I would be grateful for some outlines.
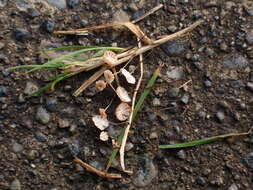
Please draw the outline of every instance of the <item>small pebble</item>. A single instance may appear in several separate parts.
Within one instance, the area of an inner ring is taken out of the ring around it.
[[[204,81],[204,85],[206,88],[210,88],[212,85],[212,84],[210,80],[206,80]]]
[[[17,41],[24,42],[30,37],[30,33],[25,29],[17,28],[19,29],[15,29],[13,33],[14,37]]]
[[[178,80],[182,79],[183,78],[185,74],[184,72],[184,68],[182,67],[169,67],[166,73],[166,75],[169,79]]]
[[[188,104],[189,100],[189,95],[188,94],[184,94],[182,98],[181,97],[181,102],[184,104]]]
[[[75,157],[80,153],[80,149],[79,142],[80,141],[76,140],[74,141],[68,145],[69,150],[72,156]]]
[[[24,94],[28,95],[33,93],[34,92],[38,90],[38,87],[35,83],[31,82],[27,82],[24,90]]]
[[[168,95],[170,98],[174,98],[178,97],[180,89],[175,87],[176,88],[173,88],[169,89],[168,94]]]
[[[18,153],[22,152],[24,148],[23,147],[22,145],[16,142],[14,142],[12,146],[12,148],[13,152]]]
[[[0,43],[0,49],[3,49],[5,46],[5,44],[1,42]]]
[[[179,56],[183,55],[183,54],[185,51],[187,46],[188,46],[186,41],[184,40],[177,40],[169,42],[163,44],[160,46],[163,51],[169,56],[175,56],[179,57]]]
[[[27,154],[27,159],[30,160],[34,160],[38,155],[39,154],[38,151],[34,150],[30,150]]]
[[[244,159],[249,168],[251,168],[253,171],[253,152],[249,153],[244,157]]]
[[[125,149],[127,150],[125,151],[129,151],[134,147],[133,143],[129,142],[127,142],[126,145]]]
[[[184,150],[181,150],[177,152],[177,157],[181,159],[181,160],[185,160],[186,158],[186,154]]]
[[[50,4],[55,7],[59,9],[65,9],[67,5],[66,2],[66,0],[47,0],[49,4]]]
[[[225,117],[224,113],[220,111],[216,113],[216,116],[220,123],[221,122],[222,123],[224,121]]]
[[[57,110],[57,106],[56,106],[58,102],[56,98],[48,98],[46,101],[46,109],[51,112],[55,112]]]
[[[156,98],[154,98],[152,102],[153,106],[160,106],[161,104],[160,99]]]
[[[239,190],[236,184],[232,184],[228,189],[229,190]]]
[[[80,25],[81,23],[81,27],[86,27],[88,24],[89,23],[88,20],[82,19]]]
[[[223,66],[230,69],[244,68],[245,67],[248,65],[248,61],[245,57],[240,54],[236,53],[232,53],[228,55],[227,55],[222,62]]]
[[[177,31],[178,29],[179,28],[175,25],[171,25],[168,27],[168,31],[173,32],[173,33]]]
[[[36,116],[37,121],[41,123],[41,124],[45,124],[49,123],[50,119],[51,118],[49,113],[42,107],[41,106],[37,109]]]
[[[40,142],[46,142],[47,140],[47,136],[40,132],[36,132],[35,134],[35,138]]]
[[[78,5],[79,5],[80,1],[78,0],[67,0],[67,3],[68,7],[73,8]]]
[[[134,175],[132,180],[134,185],[138,187],[144,187],[150,184],[154,178],[158,175],[158,171],[155,166],[152,160],[148,157],[143,157],[140,162],[140,168],[138,170]]]
[[[25,98],[23,93],[20,93],[18,97],[18,103],[24,103],[25,102]]]
[[[253,45],[253,30],[251,30],[247,32],[246,35],[246,41],[247,41],[249,45]]]
[[[177,113],[178,111],[177,106],[178,108],[178,106],[177,102],[172,102],[167,105],[172,109],[167,110],[171,113]],[[166,119],[165,120],[169,119],[166,117],[165,117]]]
[[[0,85],[0,97],[6,96],[7,92],[7,91],[6,87],[1,87]]]
[[[158,137],[158,136],[157,132],[151,132],[149,136],[150,139],[157,139]]]
[[[252,82],[248,82],[246,85],[246,87],[249,91],[253,92],[253,83]]]
[[[9,0],[0,0],[0,8],[2,8],[6,6],[8,1]]]
[[[28,16],[28,17],[33,18],[37,17],[41,14],[40,13],[37,9],[32,8],[28,8],[27,12]]]
[[[58,127],[61,128],[66,128],[70,127],[70,122],[68,120],[64,119],[59,119],[58,122]]]
[[[218,4],[216,0],[209,0],[211,1],[205,1],[207,2],[203,5],[207,8],[209,8],[218,6]]]
[[[55,26],[55,22],[51,20],[47,20],[43,22],[41,26],[43,30],[49,33],[52,33],[54,30]]]
[[[197,177],[196,182],[200,185],[204,186],[206,184],[206,180],[202,177]]]
[[[3,71],[2,69],[2,74],[5,76],[9,76],[10,75],[10,71],[8,69],[4,69]]]
[[[102,171],[104,169],[103,165],[99,162],[97,161],[91,161],[89,164],[95,168]]]
[[[135,20],[139,18],[145,14],[145,11],[142,9],[141,9],[137,11],[133,14],[132,19],[133,20]]]
[[[10,186],[10,190],[21,190],[21,184],[19,180],[17,179],[16,179],[12,181]]]
[[[228,50],[228,47],[225,42],[224,42],[220,44],[220,49],[225,52]]]

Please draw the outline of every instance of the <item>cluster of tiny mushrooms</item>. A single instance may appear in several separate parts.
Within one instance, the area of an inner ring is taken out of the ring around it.
[[[65,31],[55,31],[54,34],[65,35],[82,35],[92,30],[103,29],[113,27],[121,27],[123,26],[129,29],[137,38],[138,46],[126,49],[126,50],[117,54],[112,51],[105,51],[102,56],[90,59],[85,62],[76,62],[68,63],[70,66],[66,68],[72,70],[74,74],[80,73],[84,71],[89,71],[96,68],[101,68],[97,71],[75,91],[73,95],[77,96],[95,81],[96,85],[96,89],[99,91],[103,91],[108,86],[112,88],[121,101],[121,103],[116,107],[115,114],[116,118],[120,121],[127,121],[127,126],[122,141],[120,148],[119,146],[120,158],[120,164],[123,171],[131,175],[131,171],[126,170],[124,158],[125,147],[128,135],[132,122],[132,117],[138,90],[142,81],[143,73],[143,53],[144,53],[166,42],[183,36],[192,30],[204,21],[199,20],[182,30],[170,35],[166,35],[156,40],[153,40],[146,36],[136,24],[139,21],[163,7],[164,6],[160,4],[146,13],[140,18],[131,22],[120,22],[81,29]],[[103,130],[109,126],[109,122],[107,119],[106,109],[101,108],[98,115],[93,116],[92,120],[97,128],[101,130],[100,137],[101,141],[107,141],[109,138],[107,132]],[[139,56],[140,62],[140,76],[137,82],[132,73],[126,70],[125,66],[117,72],[115,67],[121,64],[130,62],[135,56]],[[79,164],[87,170],[97,174],[102,177],[109,178],[121,178],[120,174],[109,173],[102,171],[100,171],[77,158],[73,161]],[[127,82],[131,84],[136,84],[135,90],[131,99],[126,89],[120,85],[117,74],[120,73],[125,77]],[[115,89],[112,84],[115,80],[117,84],[117,88]],[[112,140],[113,146],[117,146],[116,142]],[[103,79],[97,80],[104,75]],[[146,44],[143,47],[142,43]]]

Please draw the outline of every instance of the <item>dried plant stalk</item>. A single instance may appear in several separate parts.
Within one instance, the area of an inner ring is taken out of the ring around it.
[[[123,137],[122,142],[120,149],[120,163],[123,170],[124,171],[128,173],[130,172],[125,169],[124,157],[125,149],[125,148],[129,131],[132,124],[134,111],[136,98],[138,90],[139,90],[142,81],[143,75],[143,55],[141,54],[139,55],[140,61],[140,76],[135,89],[132,102],[131,113],[129,118],[127,128],[126,126],[125,132]],[[138,47],[141,48],[142,46],[140,39],[138,39]]]
[[[145,53],[146,52],[168,41],[178,38],[187,33],[191,31],[203,22],[202,20],[199,20],[188,27],[180,31],[170,35],[165,36],[161,39],[159,39],[154,41],[153,40],[151,44],[144,46],[140,47],[142,48],[135,47],[128,50],[122,53],[117,54],[117,60],[114,64],[114,67],[121,64],[126,62],[130,60],[135,57]],[[75,94],[72,95],[77,96],[91,84],[102,75],[105,70],[109,68],[105,66],[104,66],[98,71],[75,92],[73,93]],[[92,69],[93,69],[102,65],[103,65],[102,60],[100,63],[96,65],[92,65]],[[144,42],[148,43],[147,42],[143,36],[142,34],[136,37],[140,38],[138,37],[142,37],[142,41],[144,38]],[[85,70],[90,70],[89,68],[85,68]]]
[[[101,171],[93,167],[88,164],[77,158],[76,157],[73,161],[78,164],[80,165],[88,171],[89,171],[96,174],[101,177],[105,178],[114,179],[120,179],[123,177],[119,174],[109,173]]]

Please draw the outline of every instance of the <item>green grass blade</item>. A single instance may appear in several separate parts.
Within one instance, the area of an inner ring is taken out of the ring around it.
[[[155,82],[158,77],[160,73],[160,68],[157,68],[153,74],[151,78],[148,82],[145,89],[144,88],[144,92],[142,93],[135,106],[135,108],[133,112],[133,117],[132,121],[134,120],[137,114],[141,109],[144,102],[146,98],[150,92],[151,91],[151,87],[155,84]],[[115,158],[119,150],[120,149],[113,149],[110,156],[106,167],[106,172],[111,166],[111,165]],[[120,146],[122,142],[123,137],[127,126],[126,126],[121,130],[120,134],[117,139],[117,144]]]
[[[19,69],[28,69],[37,67],[39,65],[21,65],[17,66],[11,67],[8,69],[12,70]]]
[[[40,88],[36,91],[28,95],[27,98],[29,98],[37,95],[50,88],[54,88],[56,84],[63,80],[72,76],[71,73],[64,73],[60,74],[55,76],[56,77],[50,78],[51,80],[51,82],[46,85],[45,86]]]
[[[100,48],[104,49],[116,51],[120,51],[124,50],[124,48],[116,47],[107,47],[91,46],[62,46],[64,47],[52,48],[45,50],[43,50],[47,52],[52,51],[57,51],[64,50],[79,49],[84,49],[97,48],[102,49]]]
[[[43,49],[44,52],[55,51],[68,50],[79,49],[94,48],[99,46],[61,46],[63,47],[52,48],[44,50]]]
[[[214,142],[222,140],[230,137],[239,136],[247,135],[250,133],[246,132],[248,133],[232,133],[223,135],[215,136],[198,140],[191,141],[189,142],[174,144],[163,145],[159,145],[159,148],[162,149],[169,149],[184,148],[196,146],[200,145]]]
[[[28,72],[33,72],[42,68],[53,68],[57,64],[61,63],[65,60],[71,58],[72,58],[86,52],[91,51],[107,50],[111,50],[118,51],[124,50],[124,48],[114,47],[95,47],[91,46],[93,47],[84,48],[73,52],[71,52],[67,54],[54,59],[50,60],[39,67],[32,69]]]

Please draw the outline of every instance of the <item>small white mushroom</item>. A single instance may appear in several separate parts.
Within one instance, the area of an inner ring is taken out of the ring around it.
[[[125,90],[126,89],[120,86],[118,86],[116,90],[116,93],[122,102],[131,102],[131,98],[129,97],[128,92]]]
[[[106,87],[106,82],[102,80],[98,80],[97,82],[96,80],[96,89],[99,91],[103,91]]]
[[[92,121],[93,121],[95,126],[101,130],[102,130],[106,129],[109,125],[109,120],[108,122],[107,118],[99,116],[101,115],[96,115],[92,117]]]
[[[112,83],[113,82],[115,77],[114,77],[113,73],[109,70],[105,70],[107,71],[104,71],[104,77],[106,82],[108,83]]]
[[[131,73],[126,70],[127,69],[122,68],[121,71],[121,72],[124,76],[126,78],[127,82],[131,84],[135,84],[136,83],[136,79],[135,78]]]
[[[117,61],[117,54],[112,51],[105,51],[103,55],[103,61],[111,67],[115,66],[115,65]]]
[[[107,132],[103,131],[100,133],[100,140],[104,141],[108,141],[109,137]]]
[[[123,102],[117,106],[115,111],[115,115],[118,120],[120,121],[124,121],[128,119],[131,113],[131,108],[127,103]]]

